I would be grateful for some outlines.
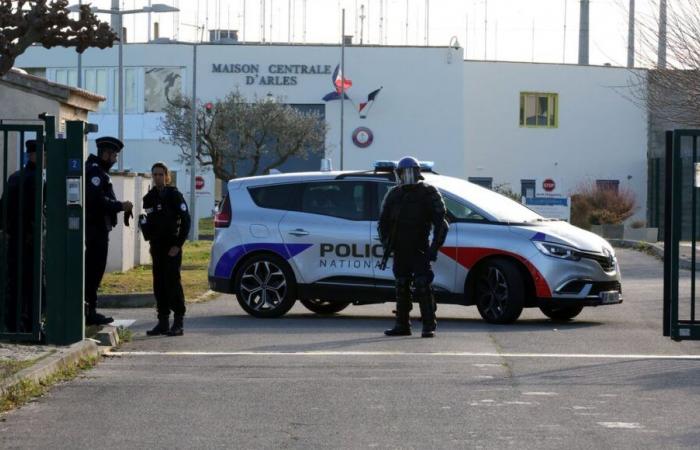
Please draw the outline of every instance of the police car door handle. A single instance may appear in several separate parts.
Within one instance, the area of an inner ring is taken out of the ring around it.
[[[298,228],[289,232],[289,234],[296,236],[304,236],[309,235],[309,232],[303,229],[299,228]]]

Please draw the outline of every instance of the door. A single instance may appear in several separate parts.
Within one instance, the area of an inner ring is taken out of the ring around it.
[[[341,287],[345,285],[371,286],[373,273],[372,268],[370,240],[370,220],[368,208],[368,183],[364,181],[344,180],[305,183],[302,187],[300,211],[289,211],[280,223],[280,232],[286,245],[301,249],[300,244],[310,246],[295,255],[291,260],[301,277],[300,284],[321,284],[330,287]]]

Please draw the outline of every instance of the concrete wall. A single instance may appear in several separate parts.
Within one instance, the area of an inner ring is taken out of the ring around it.
[[[513,190],[519,193],[521,179],[556,179],[564,194],[572,192],[582,183],[599,179],[618,179],[621,187],[628,187],[635,192],[638,208],[632,220],[644,219],[646,214],[647,144],[647,110],[637,104],[630,85],[639,82],[639,76],[624,68],[565,65],[465,61],[464,66],[464,94],[465,110],[464,125],[466,152],[464,172],[470,177],[493,177],[494,184],[508,183]],[[519,127],[519,97],[521,92],[538,92],[557,93],[559,97],[559,125],[557,129]]]

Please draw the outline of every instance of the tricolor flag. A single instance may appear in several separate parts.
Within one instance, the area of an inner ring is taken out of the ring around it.
[[[346,78],[344,78],[341,70],[339,65],[337,65],[332,76],[333,82],[337,93],[339,94],[343,91],[347,91],[352,85],[352,81]]]
[[[376,97],[383,87],[381,87],[373,91],[368,94],[367,101],[359,103],[359,112],[361,118],[365,118],[371,107]]]

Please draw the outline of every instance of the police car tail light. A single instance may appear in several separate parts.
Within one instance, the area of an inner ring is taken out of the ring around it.
[[[577,261],[581,259],[581,255],[580,252],[573,248],[564,245],[540,241],[532,241],[535,246],[537,247],[540,252],[548,256],[563,259]]]
[[[214,220],[214,224],[215,228],[226,228],[230,225],[232,217],[229,197],[225,196],[218,210],[215,215]]]

